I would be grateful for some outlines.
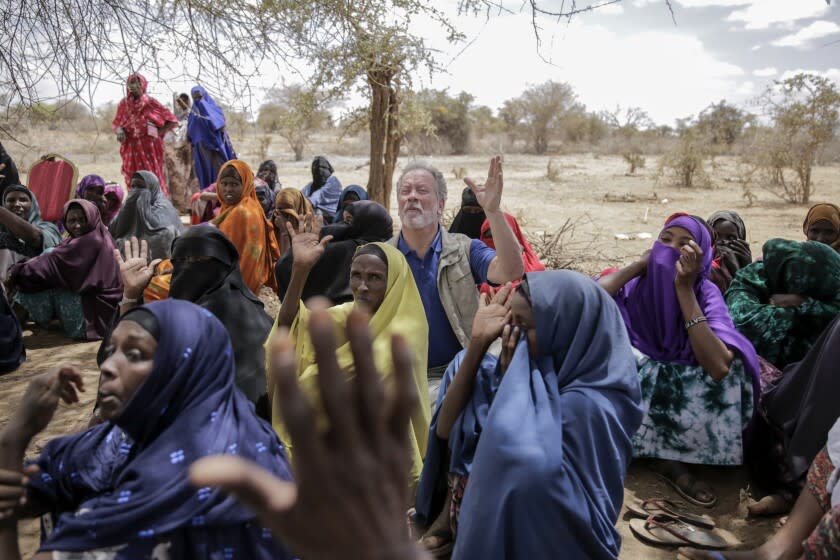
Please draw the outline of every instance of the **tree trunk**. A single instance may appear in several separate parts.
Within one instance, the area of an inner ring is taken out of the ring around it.
[[[397,160],[399,155],[402,136],[400,131],[399,120],[399,111],[401,100],[400,90],[398,84],[392,84],[389,89],[390,93],[389,97],[388,116],[385,144],[384,165],[382,183],[383,200],[380,202],[386,209],[390,209],[390,199],[393,183],[393,177],[396,167]]]
[[[367,75],[371,98],[370,99],[369,124],[370,136],[370,158],[369,177],[367,188],[369,198],[388,208],[388,194],[385,183],[386,179],[385,145],[389,128],[388,120],[391,91],[390,82],[392,77],[383,71],[370,70]]]

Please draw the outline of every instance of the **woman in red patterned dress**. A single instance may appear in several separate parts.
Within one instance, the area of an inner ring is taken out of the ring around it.
[[[159,178],[162,191],[165,196],[169,196],[165,178],[164,161],[164,135],[179,123],[173,113],[157,100],[146,94],[148,82],[140,73],[134,73],[127,78],[127,95],[119,103],[112,127],[121,146],[122,170],[126,186],[130,188],[131,178],[137,171],[144,170],[149,171]]]

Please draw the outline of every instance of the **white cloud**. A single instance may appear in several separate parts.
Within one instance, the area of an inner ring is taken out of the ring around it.
[[[727,17],[727,21],[743,22],[746,29],[766,29],[774,25],[788,25],[798,20],[812,18],[821,17],[829,12],[830,6],[826,4],[825,0],[751,0],[747,5],[740,9],[734,11]]]
[[[781,75],[780,80],[784,80],[801,73],[815,74],[827,78],[832,81],[840,87],[840,68],[830,68],[826,70],[800,69],[788,70]]]
[[[726,7],[741,6],[751,4],[754,0],[676,0],[679,5],[690,8],[721,7]]]
[[[624,7],[620,4],[616,3],[602,6],[598,8],[598,14],[611,15],[620,15],[624,13]]]
[[[776,46],[789,47],[805,48],[811,45],[818,39],[840,32],[840,25],[830,21],[818,20],[792,34],[787,35],[771,43]]]
[[[662,0],[633,0],[633,6],[636,7],[643,7],[657,3],[658,3]]]
[[[759,44],[757,44],[750,48],[751,51],[757,51],[761,49],[763,47]]]
[[[774,67],[767,67],[765,68],[757,69],[753,71],[753,75],[757,77],[771,77],[776,75],[779,71]]]
[[[569,82],[589,110],[613,109],[617,105],[643,107],[658,123],[671,124],[677,118],[697,113],[713,101],[725,98],[733,102],[743,101],[753,88],[742,69],[709,53],[700,40],[675,30],[643,32],[622,36],[600,25],[587,24],[584,18],[575,19],[554,37],[544,37],[544,55],[552,57],[554,65],[547,64],[538,58],[530,24],[525,14],[489,20],[470,48],[449,65],[449,75],[437,75],[431,83],[415,84],[415,87],[449,87],[451,92],[468,91],[475,95],[477,103],[497,108],[507,99],[519,96],[528,84],[536,84],[549,80]]]

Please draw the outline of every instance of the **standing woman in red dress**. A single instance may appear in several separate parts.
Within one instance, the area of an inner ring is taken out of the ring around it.
[[[119,103],[112,127],[121,146],[122,170],[126,186],[130,188],[131,178],[137,171],[144,170],[149,171],[159,178],[162,191],[165,196],[169,196],[165,178],[164,161],[164,135],[178,124],[177,119],[171,111],[158,101],[146,94],[148,82],[140,73],[134,73],[127,78],[127,95]]]

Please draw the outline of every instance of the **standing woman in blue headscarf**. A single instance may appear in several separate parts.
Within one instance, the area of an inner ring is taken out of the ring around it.
[[[238,159],[225,128],[225,117],[222,110],[202,86],[194,86],[191,91],[193,106],[188,118],[187,131],[187,137],[192,144],[195,172],[202,190],[206,189],[216,180],[219,170],[226,161]]]
[[[511,298],[509,285],[480,305],[468,347],[454,358],[443,378],[415,504],[420,521],[430,521],[440,508],[441,496],[436,494],[441,476],[450,475],[452,517],[458,522],[453,559],[570,558],[617,559],[621,540],[615,526],[621,508],[626,471],[632,456],[631,437],[642,421],[641,394],[632,349],[618,307],[605,292],[584,275],[569,271],[528,273]],[[502,334],[503,350],[498,359],[486,350]],[[431,532],[422,541],[427,548],[433,548],[427,537],[441,537],[441,532]]]

